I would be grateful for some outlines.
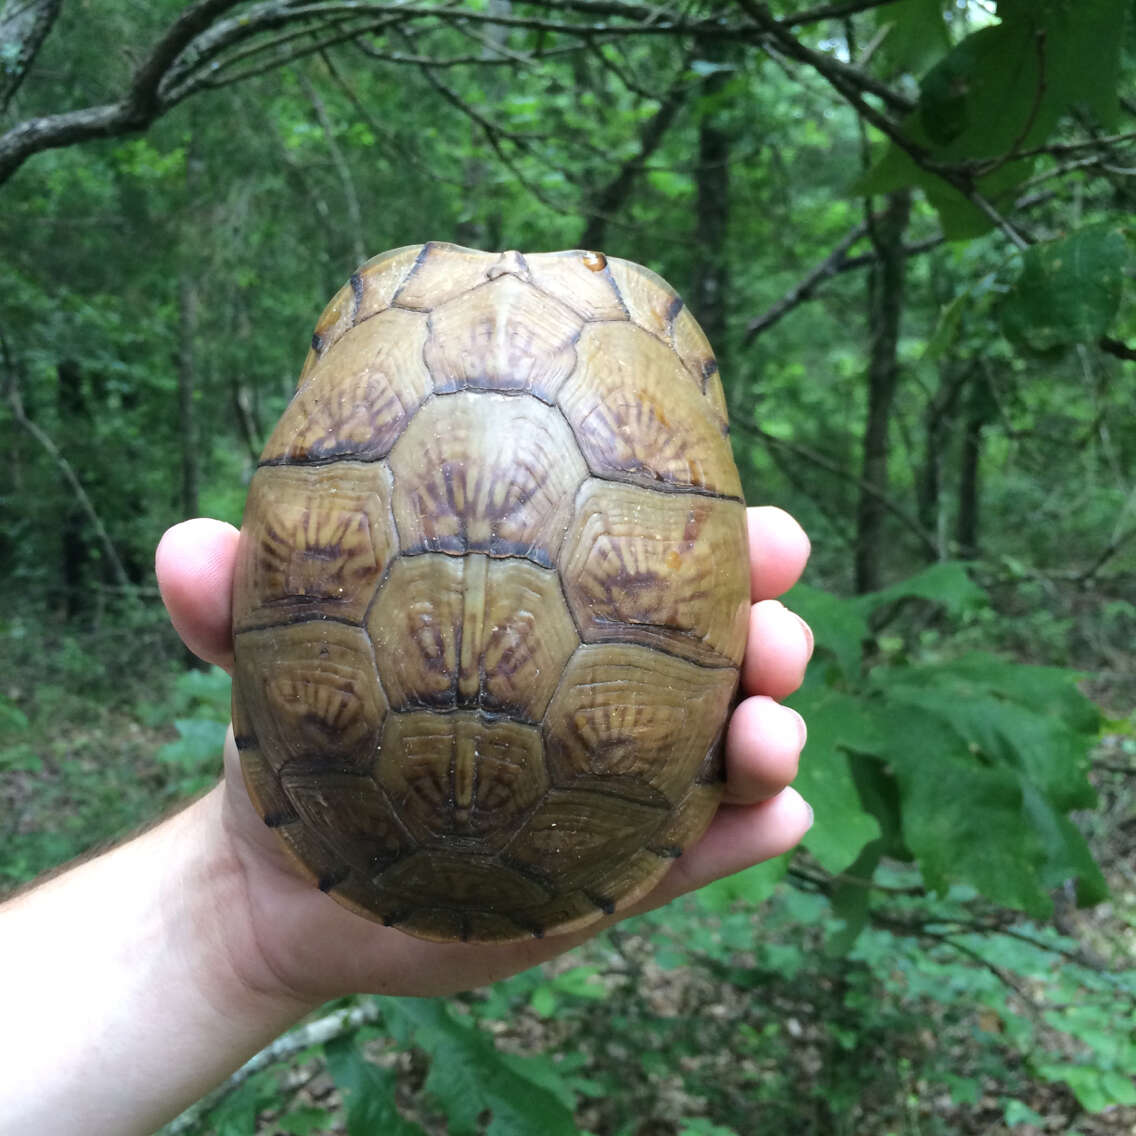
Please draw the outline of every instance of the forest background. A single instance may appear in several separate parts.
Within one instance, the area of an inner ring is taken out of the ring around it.
[[[1136,308],[1133,285],[1136,184],[1136,7],[1128,0],[861,0],[832,4],[603,0],[261,0],[0,0],[0,573],[0,884],[9,888],[155,816],[213,780],[228,709],[227,676],[194,668],[167,625],[152,579],[152,548],[168,524],[202,513],[239,523],[245,490],[265,435],[289,397],[320,307],[363,259],[387,248],[435,238],[486,248],[597,248],[650,265],[679,287],[718,350],[747,499],[789,508],[812,534],[813,564],[788,602],[813,622],[819,649],[795,704],[811,724],[799,785],[819,817],[802,850],[609,933],[563,962],[448,1002],[354,999],[332,1006],[172,1127],[174,1131],[712,1134],[789,1133],[1130,1132],[1136,1120],[1136,811]]]

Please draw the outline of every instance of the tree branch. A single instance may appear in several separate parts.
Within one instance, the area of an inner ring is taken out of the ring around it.
[[[658,148],[686,98],[688,89],[684,80],[690,61],[689,55],[684,57],[677,74],[656,111],[640,128],[638,148],[594,198],[594,203],[588,209],[589,218],[580,237],[580,248],[599,248],[604,244],[607,220],[621,208],[630,194],[635,177]]]
[[[0,44],[3,44],[5,58],[0,63],[0,114],[5,113],[13,96],[23,81],[42,44],[53,27],[63,0],[5,0],[0,5]]]
[[[731,422],[731,430],[746,434],[767,443],[786,450],[840,478],[853,484],[874,498],[906,528],[912,533],[933,559],[938,559],[938,547],[932,536],[925,531],[916,519],[876,486],[810,448],[778,437],[744,421],[738,417]]]
[[[792,309],[809,298],[823,282],[841,271],[846,261],[849,249],[867,234],[867,223],[863,222],[850,230],[834,247],[831,253],[767,310],[747,323],[742,344],[748,346],[759,335],[777,322]]]
[[[26,415],[17,381],[15,364],[11,358],[5,337],[0,332],[0,355],[4,362],[3,391],[15,421],[44,449],[67,483],[95,532],[118,585],[130,600],[136,599],[136,590],[99,515],[73,467],[51,437]]]
[[[142,130],[168,106],[159,95],[159,85],[173,61],[217,15],[235,6],[241,0],[199,0],[180,14],[154,46],[136,71],[122,100],[100,106],[27,120],[0,136],[0,184],[6,181],[28,157],[40,151],[100,137]]]

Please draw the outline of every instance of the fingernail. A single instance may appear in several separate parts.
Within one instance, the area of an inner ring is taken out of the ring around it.
[[[807,730],[807,724],[799,712],[789,707],[785,707],[795,716],[799,740],[799,749],[803,750],[807,742],[808,731]]]
[[[811,805],[806,800],[804,803],[808,811],[809,820],[808,823],[807,832],[813,826],[815,819],[815,814]]]
[[[808,657],[811,658],[815,645],[814,635],[809,626],[800,616],[793,613],[795,617],[800,625],[806,640]]]

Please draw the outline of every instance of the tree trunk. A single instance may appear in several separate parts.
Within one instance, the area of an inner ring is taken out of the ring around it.
[[[983,374],[976,372],[969,388],[960,462],[958,509],[956,529],[956,541],[959,555],[965,558],[973,558],[979,554],[980,513],[980,471],[982,430],[993,414],[993,405],[987,380]]]
[[[64,510],[60,527],[60,613],[69,622],[84,609],[86,597],[85,583],[90,552],[85,512],[78,501],[69,498]],[[65,359],[57,364],[57,403],[62,437],[69,439],[89,437],[91,429],[90,413],[83,393],[81,368],[75,360]]]
[[[877,489],[876,495],[861,490],[858,503],[855,566],[855,589],[860,594],[881,588],[886,509],[878,494],[887,495],[890,414],[900,374],[897,350],[904,295],[905,261],[903,238],[910,214],[911,199],[909,190],[889,194],[885,210],[868,226],[878,261],[869,278],[870,352],[868,370],[868,404],[863,446],[861,480]]]
[[[197,378],[195,345],[197,330],[198,299],[195,283],[184,268],[179,283],[179,335],[177,364],[179,429],[181,448],[180,511],[183,517],[194,517],[198,515],[198,464],[196,419],[194,399]]]
[[[696,257],[690,305],[714,349],[721,370],[728,374],[727,353],[727,297],[729,293],[729,269],[727,243],[729,212],[729,177],[730,133],[726,128],[721,112],[714,108],[715,97],[728,80],[728,72],[716,71],[708,77],[704,86],[704,98],[710,105],[700,114],[698,163],[696,171]]]
[[[942,472],[954,426],[957,420],[960,395],[973,371],[973,362],[965,360],[945,360],[939,369],[939,387],[925,410],[923,423],[924,457],[917,481],[917,515],[921,528],[934,539],[934,549],[925,549],[928,561],[945,559],[949,555],[946,516],[942,495]]]

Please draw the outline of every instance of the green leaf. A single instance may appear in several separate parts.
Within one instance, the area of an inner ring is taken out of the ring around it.
[[[928,887],[943,894],[951,882],[968,882],[992,900],[1045,918],[1052,904],[1037,876],[1046,858],[1037,833],[1024,822],[1021,783],[1014,771],[976,763],[959,736],[941,716],[893,700],[881,716],[881,729],[887,736],[885,755],[900,785],[904,839],[916,857]]]
[[[1094,342],[1107,331],[1119,308],[1124,288],[1124,274],[1128,259],[1126,243],[1121,233],[1109,224],[1089,226],[1060,239],[1035,245],[1023,254],[1021,271],[1001,305],[1001,322],[1004,335],[1017,346],[1037,353],[1073,344]]]
[[[876,15],[877,28],[886,33],[881,46],[881,54],[890,71],[922,72],[949,49],[950,43],[940,0],[898,0],[879,9]]]
[[[447,1112],[450,1136],[472,1136],[480,1131],[480,1117],[487,1111],[491,1117],[487,1136],[526,1136],[534,1131],[554,1136],[576,1136],[571,1110],[563,1103],[571,1090],[564,1086],[556,1093],[548,1088],[549,1079],[559,1076],[547,1058],[506,1058],[496,1050],[491,1039],[479,1029],[455,1019],[441,1000],[398,998],[386,1002],[392,1018],[401,1018],[410,1028],[416,1042],[431,1055],[431,1069],[425,1086]]]
[[[822,692],[815,700],[808,691],[803,691],[788,701],[804,715],[808,724],[809,739],[795,786],[815,810],[815,824],[803,840],[806,847],[829,872],[839,873],[854,862],[865,845],[881,835],[879,822],[863,808],[849,765],[848,750],[875,752],[879,741],[872,713],[863,700],[835,691]]]
[[[300,1106],[292,1109],[273,1123],[274,1131],[286,1133],[292,1136],[316,1136],[329,1130],[332,1126],[332,1115],[328,1109],[312,1106]]]
[[[1075,688],[1076,674],[1053,668],[1033,668],[976,652],[961,659],[933,665],[891,668],[872,676],[889,699],[918,709],[929,717],[939,717],[950,726],[969,752],[1021,772],[1061,809],[1092,807],[1097,797],[1086,777],[1089,749],[1095,741],[1096,716],[1084,717],[1079,704],[1083,698]]]
[[[180,738],[161,747],[156,752],[157,759],[192,773],[219,764],[228,726],[211,719],[192,718],[188,719],[176,719],[174,724]]]
[[[1105,124],[1116,118],[1119,56],[1125,17],[1125,0],[1093,0],[1075,5],[1059,0],[1034,5],[1030,0],[1015,0],[1014,4],[1000,6],[1003,22],[980,29],[963,39],[922,78],[918,109],[899,126],[903,136],[933,162],[950,164],[986,158],[998,163],[996,169],[976,179],[975,190],[997,206],[1032,171],[1034,159],[1013,159],[1008,155],[1043,144],[1064,112],[1077,105],[1088,105]],[[992,220],[942,177],[921,167],[904,149],[889,141],[880,159],[850,187],[857,196],[884,193],[910,186],[921,187],[938,213],[945,234],[950,240],[973,237],[993,228]]]
[[[972,581],[964,563],[957,561],[944,561],[930,566],[910,577],[879,591],[862,596],[859,601],[867,611],[873,611],[882,606],[900,599],[913,598],[925,599],[943,607],[947,614],[957,617],[978,607],[985,606],[987,599],[985,591]]]
[[[347,1129],[350,1136],[371,1136],[381,1132],[385,1136],[425,1136],[422,1129],[402,1116],[395,1104],[396,1077],[393,1071],[384,1069],[367,1060],[360,1051],[357,1039],[348,1037],[333,1040],[324,1046],[328,1070],[344,1097],[347,1108]]]
[[[1044,55],[1047,85],[1055,102],[1063,109],[1073,106],[1087,107],[1095,114],[1101,125],[1111,126],[1119,116],[1119,104],[1121,49],[1125,39],[1126,23],[1132,18],[1128,0],[1080,0],[1072,5],[1063,0],[998,0],[998,14],[1006,25],[1016,25],[1032,36],[1040,33],[1044,38],[1041,50]]]
[[[1011,1099],[1006,1101],[1004,1105],[1004,1119],[1007,1126],[1012,1127],[1025,1124],[1044,1126],[1045,1118],[1021,1101]]]
[[[26,714],[5,697],[0,694],[0,734],[21,732],[29,728],[29,721]]]
[[[736,903],[743,903],[754,908],[770,896],[784,877],[788,869],[790,856],[786,855],[753,866],[743,871],[717,880],[697,891],[696,896],[697,903],[706,911],[718,914],[726,912]]]
[[[862,646],[870,632],[866,617],[856,602],[800,583],[788,593],[785,599],[786,604],[811,626],[814,632],[816,651],[829,654],[835,659],[845,680],[852,683],[858,676],[861,668]]]
[[[867,922],[871,893],[868,883],[871,879],[882,856],[884,845],[882,839],[867,844],[857,859],[837,882],[830,900],[833,912],[843,923],[838,926],[834,926],[827,936],[825,945],[827,953],[834,957],[844,956],[849,951]]]
[[[534,1013],[543,1018],[548,1018],[554,1015],[559,1005],[559,999],[551,984],[547,984],[539,987],[534,991],[530,999],[530,1007]]]
[[[1110,1107],[1136,1103],[1136,1094],[1131,1076],[1125,1077],[1112,1071],[1103,1071],[1095,1066],[1069,1063],[1039,1063],[1035,1067],[1038,1074],[1051,1082],[1063,1082],[1069,1086],[1081,1106],[1089,1112],[1100,1112]]]

